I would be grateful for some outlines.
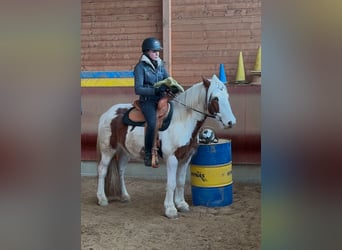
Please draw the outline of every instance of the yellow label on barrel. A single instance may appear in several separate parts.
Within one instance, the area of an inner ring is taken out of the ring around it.
[[[191,184],[195,186],[202,187],[219,187],[231,184],[232,182],[232,164],[225,164],[227,165],[216,166],[212,166],[208,167],[206,166],[190,165],[191,179]]]

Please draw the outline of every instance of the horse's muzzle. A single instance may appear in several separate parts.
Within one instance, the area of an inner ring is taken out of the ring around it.
[[[224,125],[224,128],[228,129],[226,128],[232,128],[234,123],[231,121],[229,121],[227,125]]]

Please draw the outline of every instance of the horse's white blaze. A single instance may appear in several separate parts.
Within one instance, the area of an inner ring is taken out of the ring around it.
[[[189,211],[189,206],[184,198],[184,188],[187,170],[190,161],[192,156],[195,151],[197,136],[200,126],[206,118],[205,113],[208,113],[208,104],[212,98],[217,98],[219,111],[216,115],[215,119],[224,127],[229,127],[237,122],[229,104],[228,94],[226,86],[214,75],[210,81],[210,85],[201,83],[195,84],[184,92],[178,95],[173,103],[174,108],[173,117],[167,130],[159,132],[159,137],[162,143],[161,150],[163,154],[163,160],[166,164],[167,177],[166,192],[164,203],[165,215],[169,218],[177,218],[177,211]],[[104,191],[104,180],[109,163],[115,154],[118,164],[119,176],[117,182],[120,178],[121,200],[129,200],[130,198],[126,188],[124,178],[125,166],[130,159],[141,159],[141,151],[144,145],[144,128],[140,127],[124,126],[121,120],[123,112],[133,106],[130,104],[118,104],[113,106],[100,117],[98,132],[98,147],[101,152],[101,160],[98,167],[98,187],[97,192],[98,202],[101,206],[108,204],[108,200]],[[122,130],[125,134],[120,134]],[[111,147],[116,144],[116,148]]]

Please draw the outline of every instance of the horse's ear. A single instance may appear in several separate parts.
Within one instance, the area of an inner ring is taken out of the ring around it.
[[[210,81],[208,79],[203,76],[202,77],[203,83],[206,88],[209,88],[210,85]]]

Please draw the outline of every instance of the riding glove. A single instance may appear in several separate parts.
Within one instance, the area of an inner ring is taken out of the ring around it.
[[[159,86],[161,87],[156,87],[155,90],[155,94],[158,96],[165,96],[167,91],[169,88],[167,86],[163,85]]]

